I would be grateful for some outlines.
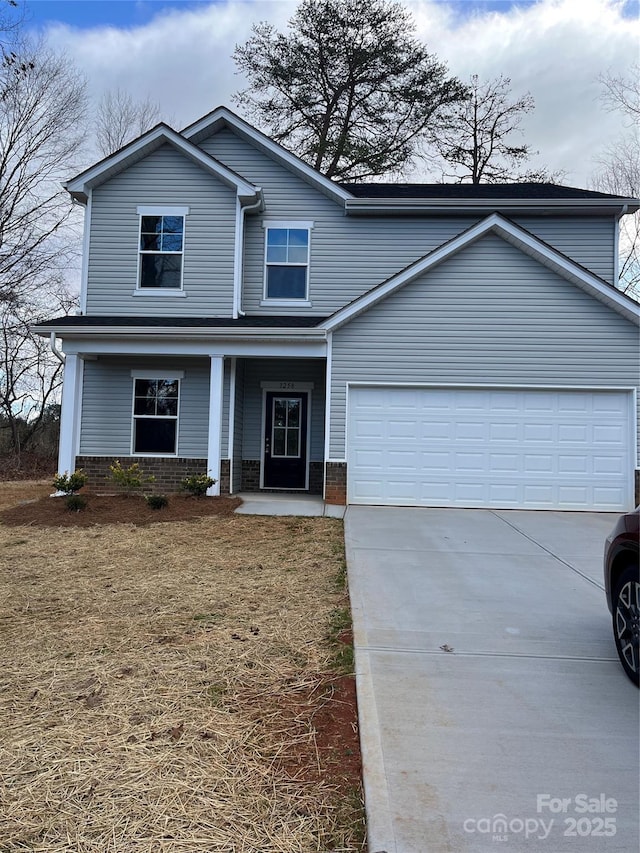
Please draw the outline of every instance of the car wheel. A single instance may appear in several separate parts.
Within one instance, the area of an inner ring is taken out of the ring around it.
[[[640,666],[640,584],[638,567],[629,564],[625,569],[619,579],[613,597],[613,625],[614,637],[618,654],[623,667],[628,676],[635,684],[639,686]]]

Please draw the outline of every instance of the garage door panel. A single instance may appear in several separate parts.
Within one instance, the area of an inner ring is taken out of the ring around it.
[[[525,390],[356,388],[350,390],[348,437],[348,496],[351,503],[512,508],[624,510],[631,500],[630,395],[624,392],[586,392]]]
[[[608,425],[600,424],[598,425],[594,425],[593,434],[594,443],[595,442],[600,445],[607,444],[609,443],[617,447],[623,438],[623,427],[620,425]]]
[[[592,460],[594,474],[611,474],[621,476],[624,474],[622,462],[619,456],[594,456]]]

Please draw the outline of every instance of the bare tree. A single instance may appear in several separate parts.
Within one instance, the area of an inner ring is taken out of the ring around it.
[[[436,135],[435,149],[444,162],[443,177],[461,182],[467,181],[474,184],[513,181],[539,182],[552,179],[546,170],[521,171],[530,158],[536,153],[527,144],[515,142],[515,137],[522,136],[521,122],[524,116],[535,109],[534,99],[529,92],[512,100],[510,78],[501,76],[482,83],[477,75],[471,75],[468,98],[454,107],[450,121],[441,123]]]
[[[605,89],[601,97],[606,107],[613,110],[620,110],[624,113],[631,124],[640,120],[640,62],[631,66],[628,76],[622,75],[616,75],[609,73],[600,75],[598,80]]]
[[[140,101],[136,101],[131,95],[120,89],[107,91],[102,97],[97,108],[96,123],[96,140],[100,153],[105,157],[117,150],[136,137],[144,133],[160,121],[161,112],[159,104],[152,102],[148,97]]]
[[[7,449],[18,461],[22,451],[30,449],[52,404],[57,401],[62,382],[62,363],[53,357],[47,341],[32,332],[32,323],[48,318],[53,313],[69,310],[75,303],[61,283],[58,311],[52,301],[46,306],[34,306],[29,310],[23,305],[14,310],[3,309],[0,315],[0,448]]]
[[[602,100],[607,110],[620,113],[623,123],[629,127],[595,159],[598,168],[592,178],[593,187],[600,191],[633,198],[640,198],[640,141],[637,122],[640,117],[640,65],[633,65],[628,76],[606,74],[598,78],[604,88]],[[640,301],[640,212],[621,217],[619,239],[619,273],[617,285],[624,292]]]
[[[415,23],[402,3],[385,0],[302,0],[289,24],[289,32],[284,35],[265,22],[253,27],[253,36],[233,53],[236,63],[249,80],[250,87],[235,95],[235,101],[275,139],[328,177],[352,181],[404,170],[442,114],[465,95],[465,87],[449,75],[446,68],[414,37]]]
[[[68,308],[65,285],[77,243],[72,208],[60,182],[74,169],[82,141],[85,110],[84,82],[65,57],[56,55],[41,44],[14,38],[0,61],[0,411],[13,432],[16,417],[22,417],[34,425],[57,388],[60,367],[46,347],[30,330],[31,323],[62,309],[61,298]],[[17,434],[10,442],[16,454],[21,449]]]

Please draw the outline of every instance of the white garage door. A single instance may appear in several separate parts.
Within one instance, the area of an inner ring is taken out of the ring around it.
[[[631,394],[619,391],[583,391],[354,387],[349,390],[347,441],[348,501],[355,504],[597,510],[623,511],[632,505],[632,459]]]

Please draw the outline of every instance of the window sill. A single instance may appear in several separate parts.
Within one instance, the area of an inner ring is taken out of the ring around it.
[[[135,297],[161,297],[159,296],[175,298],[173,297],[186,298],[188,294],[183,290],[164,288],[147,288],[143,289],[135,289],[132,294]]]
[[[140,452],[132,451],[131,457],[150,458],[177,458],[179,454],[175,453],[162,453]]]
[[[312,307],[313,303],[309,300],[295,299],[264,299],[259,302],[261,307]]]

